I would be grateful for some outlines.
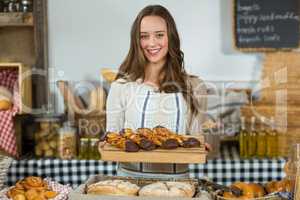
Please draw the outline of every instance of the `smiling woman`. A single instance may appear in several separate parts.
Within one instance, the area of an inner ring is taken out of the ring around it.
[[[141,34],[140,32],[141,47],[143,50],[145,56],[148,60],[151,65],[155,65],[162,66],[165,61],[166,61],[166,57],[168,52],[168,40],[166,23],[164,19],[158,16],[147,16],[142,19],[141,24]]]
[[[141,10],[134,22],[132,26],[130,48],[126,58],[120,66],[116,80],[112,84],[107,100],[107,131],[122,132],[122,129],[129,128],[136,130],[139,128],[153,128],[159,126],[165,127],[178,134],[201,133],[201,124],[204,120],[204,113],[206,110],[206,89],[202,81],[195,76],[190,75],[185,71],[183,59],[184,55],[180,47],[180,41],[175,22],[173,18],[167,9],[159,5],[150,5]],[[121,163],[119,166],[118,175],[131,176],[156,177],[164,177],[168,178],[175,177],[180,178],[188,176],[188,164],[166,164],[144,163]]]

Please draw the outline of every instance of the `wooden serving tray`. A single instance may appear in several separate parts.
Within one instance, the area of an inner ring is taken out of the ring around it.
[[[168,150],[164,149],[156,149],[151,151],[147,151],[141,150],[137,152],[126,152],[111,145],[107,143],[99,143],[99,150],[101,155],[101,159],[105,161],[131,162],[161,163],[206,163],[206,158],[207,152],[204,145],[204,136],[202,135],[200,136],[189,136],[197,138],[201,142],[201,146],[198,148],[187,148],[179,147],[175,149]]]

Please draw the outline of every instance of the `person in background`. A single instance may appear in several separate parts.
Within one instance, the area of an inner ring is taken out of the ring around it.
[[[119,68],[116,79],[111,85],[107,100],[107,131],[113,131],[118,132],[125,128],[130,128],[134,130],[141,128],[153,128],[157,126],[163,126],[179,134],[197,134],[201,133],[201,125],[204,121],[206,108],[206,88],[203,82],[197,77],[188,74],[184,67],[184,56],[180,46],[180,41],[175,22],[169,11],[164,7],[160,5],[149,5],[142,9],[136,18],[132,26],[131,31],[130,49],[125,59]],[[118,175],[125,176],[139,177],[188,178],[188,164],[169,164],[147,163],[120,163],[118,166]]]

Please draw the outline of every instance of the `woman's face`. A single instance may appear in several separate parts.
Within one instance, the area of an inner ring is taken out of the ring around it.
[[[146,16],[141,20],[140,33],[140,41],[141,47],[145,56],[150,63],[157,64],[164,64],[166,60],[166,56],[168,52],[168,41],[167,28],[166,23],[164,19],[158,16]]]

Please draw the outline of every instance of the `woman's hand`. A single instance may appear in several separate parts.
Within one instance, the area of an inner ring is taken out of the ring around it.
[[[212,148],[210,144],[206,143],[204,144],[205,146],[205,150],[209,152],[212,151]]]

